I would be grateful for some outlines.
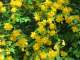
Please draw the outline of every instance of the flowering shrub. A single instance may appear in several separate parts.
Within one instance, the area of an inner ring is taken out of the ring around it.
[[[76,9],[79,13],[79,9],[74,8],[70,6],[71,1],[69,0],[1,0],[0,3],[0,60],[79,60],[80,58],[80,25],[80,16],[77,12],[76,14]]]

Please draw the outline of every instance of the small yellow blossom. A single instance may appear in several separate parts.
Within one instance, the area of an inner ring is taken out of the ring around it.
[[[40,51],[40,58],[43,59],[41,60],[46,59],[47,55],[46,52],[42,51],[41,53]]]
[[[71,24],[73,20],[73,18],[71,16],[66,18],[66,23]]]
[[[37,36],[36,32],[31,32],[31,38],[33,38],[33,39]]]
[[[21,30],[13,30],[12,35],[14,38],[20,35],[21,35]]]
[[[11,30],[13,28],[12,24],[8,23],[5,23],[4,25],[4,29],[7,30]]]
[[[51,50],[49,50],[48,57],[51,58],[55,58],[57,55],[57,51]]]
[[[16,45],[20,47],[26,47],[28,44],[27,40],[24,38],[22,38],[16,42]]]
[[[53,1],[47,0],[43,3],[45,4],[47,8],[52,6],[53,3],[51,2]]]
[[[40,49],[40,45],[37,43],[36,42],[33,46],[34,51],[38,51]]]
[[[0,10],[0,12],[3,12],[1,13],[6,12],[6,7],[1,7]]]
[[[6,60],[13,60],[12,56],[8,56],[7,55]]]
[[[10,5],[13,7],[21,7],[22,5],[22,1],[20,0],[11,0]]]
[[[7,48],[4,50],[6,51],[6,55],[10,55],[10,50],[11,49]]]
[[[47,9],[48,8],[44,5],[40,5],[40,7],[42,11],[46,11]]]
[[[53,43],[52,42],[51,40],[47,40],[46,45],[50,45],[49,46]]]
[[[57,0],[58,5],[59,4],[61,4],[65,3],[65,0]]]
[[[56,8],[55,9],[52,5],[51,10],[51,11],[56,12],[57,11]]]
[[[34,12],[34,17],[35,21],[40,21],[40,14],[36,12],[35,14]]]
[[[11,21],[15,23],[16,21],[16,13],[12,13],[11,17],[9,17],[13,20]]]
[[[59,4],[56,2],[54,2],[53,5],[54,8],[57,9],[61,9],[61,4]]]
[[[0,0],[0,7],[3,7],[3,4]]]
[[[3,39],[1,43],[3,46],[6,45],[6,41],[4,40]]]
[[[41,33],[45,31],[45,28],[42,26],[41,25],[38,29],[39,32]]]
[[[18,1],[16,0],[15,3],[17,4],[14,4],[18,7],[21,7],[22,5],[22,1]]]
[[[11,7],[11,12],[16,12],[17,10],[16,6],[15,8],[14,6],[12,9]]]
[[[47,44],[49,39],[47,38],[49,37],[43,37],[42,40],[44,44]]]
[[[73,27],[72,25],[72,31],[74,32],[78,32],[78,28],[75,24]]]
[[[53,30],[48,32],[50,36],[52,36],[56,34],[56,32],[57,31]]]
[[[4,57],[2,53],[0,53],[0,60],[4,60]]]
[[[69,0],[57,0],[57,1],[58,4],[62,4],[69,3]]]
[[[40,44],[42,44],[42,42],[41,37],[37,35],[35,38],[35,41]]]
[[[41,21],[43,22],[38,22],[38,25],[41,26],[45,26],[46,24],[46,20]]]
[[[0,48],[0,53],[4,51],[2,50],[4,49]]]
[[[51,45],[52,42],[51,41],[48,37],[44,37],[41,39],[43,44],[47,45]]]
[[[56,18],[56,22],[60,23],[61,22],[63,21],[63,16],[62,15],[58,15]]]
[[[54,16],[56,12],[52,11],[48,12],[47,16],[48,14],[48,17],[53,17]]]
[[[52,30],[56,28],[55,24],[51,23],[49,26],[50,29]]]
[[[53,20],[53,18],[48,17],[47,19],[47,23],[51,24]]]
[[[64,7],[62,11],[63,14],[71,14],[69,13],[73,10],[69,7]]]
[[[16,41],[16,36],[12,34],[10,37],[10,40],[15,41]]]

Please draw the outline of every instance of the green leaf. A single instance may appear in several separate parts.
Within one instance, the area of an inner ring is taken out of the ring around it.
[[[14,48],[10,48],[11,52],[15,53],[15,52]]]
[[[55,60],[61,60],[63,59],[59,56],[55,58],[57,59]]]
[[[28,0],[28,3],[31,4],[32,4],[32,0]]]
[[[74,60],[74,59],[70,57],[67,57],[63,60]]]

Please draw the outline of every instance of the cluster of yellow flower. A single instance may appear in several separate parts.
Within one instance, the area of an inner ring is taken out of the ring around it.
[[[48,53],[44,51],[40,51],[40,54],[39,52],[41,60],[43,60],[47,58],[48,57],[50,58],[48,59],[55,58],[57,55],[57,51],[55,51],[51,49],[50,49]]]
[[[0,1],[0,12],[3,13],[1,12],[6,12],[6,7],[2,4],[4,3]]]
[[[3,59],[9,60],[13,60],[12,56],[10,54],[10,50],[9,49],[3,50],[5,49],[0,48],[0,60],[5,60]],[[6,51],[6,57],[5,59],[5,54],[2,53],[5,51]]]
[[[72,8],[65,6],[67,5],[64,5],[69,3],[69,0],[57,0],[53,2],[54,1],[49,0],[45,0],[45,1],[40,3],[39,5],[38,3],[38,10],[37,8],[35,12],[32,12],[33,16],[32,19],[33,17],[36,23],[37,21],[37,27],[34,32],[33,30],[30,35],[28,35],[30,39],[34,41],[34,44],[30,45],[29,44],[33,42],[28,43],[28,39],[24,33],[23,35],[23,33],[20,29],[22,28],[18,29],[14,24],[16,24],[15,22],[16,16],[15,16],[18,9],[19,8],[23,7],[22,6],[22,4],[24,0],[11,0],[9,4],[10,11],[8,11],[12,13],[12,14],[10,18],[12,18],[10,19],[15,21],[10,22],[12,21],[8,22],[10,21],[1,22],[4,24],[2,26],[4,31],[7,31],[7,35],[9,35],[5,41],[5,37],[4,40],[0,40],[0,46],[5,46],[7,45],[6,40],[7,42],[10,41],[10,43],[14,43],[16,47],[17,46],[24,50],[24,47],[25,49],[28,45],[31,49],[32,47],[33,53],[31,52],[33,56],[36,53],[38,53],[37,56],[34,57],[34,60],[46,60],[48,57],[48,60],[56,58],[56,55],[57,57],[60,53],[62,55],[60,56],[65,56],[68,54],[64,51],[60,51],[59,49],[61,48],[59,47],[63,45],[66,46],[65,45],[65,41],[59,38],[60,37],[56,38],[57,35],[58,37],[58,33],[59,31],[57,27],[59,23],[59,27],[62,23],[64,27],[67,28],[64,25],[65,24],[71,26],[71,30],[74,32],[78,32],[78,29],[79,31],[77,24],[75,23],[80,22],[80,16],[76,15],[71,15],[69,14],[73,11]],[[5,50],[1,48],[0,49],[0,60],[3,60],[4,58],[4,53],[3,55],[2,51],[6,51],[6,60],[14,60],[12,56],[11,55],[10,56],[11,52],[9,48],[6,48]],[[6,12],[6,7],[5,9],[4,5],[0,0],[0,12],[3,13],[1,12]],[[35,8],[33,4],[33,7],[31,4],[30,7],[31,5],[34,9]],[[62,45],[60,45],[61,43],[58,42],[60,42],[62,41],[62,44]],[[3,34],[6,36],[6,33]],[[57,42],[54,42],[55,39]],[[62,30],[61,26],[60,29]],[[27,50],[29,49],[28,47]]]
[[[11,30],[13,28],[12,24],[8,23],[4,23],[4,29],[7,30]]]
[[[35,51],[39,51],[41,46],[44,45],[50,45],[48,46],[52,45],[52,39],[51,41],[50,37],[53,36],[57,35],[57,31],[58,33],[57,29],[56,22],[60,24],[63,24],[63,21],[65,21],[65,24],[71,25],[72,23],[72,27],[71,28],[73,32],[77,32],[78,30],[78,29],[77,25],[73,23],[73,20],[77,19],[75,20],[79,22],[80,18],[78,15],[71,15],[69,14],[73,11],[72,8],[65,6],[64,5],[65,3],[69,3],[69,0],[58,0],[55,2],[50,1],[52,0],[46,0],[46,1],[40,4],[39,5],[40,10],[34,13],[34,18],[37,23],[38,27],[35,31],[36,32],[32,32],[31,34],[31,38],[35,40],[35,44],[33,46],[33,50]],[[54,51],[55,50],[50,50],[48,54],[49,57],[55,57],[56,56],[58,52]],[[46,58],[47,54],[44,50],[43,52],[40,53],[40,56],[42,60],[45,58]],[[62,11],[59,13],[58,12],[57,14],[58,10]],[[61,52],[61,54],[64,54],[64,52]],[[38,57],[36,59],[36,60],[40,60],[41,59],[37,59]],[[65,44],[64,41],[63,43]],[[43,17],[44,15],[44,19]]]
[[[11,7],[11,12],[16,12],[17,11],[17,7],[21,7],[22,5],[22,0],[11,0],[10,4],[12,8]]]

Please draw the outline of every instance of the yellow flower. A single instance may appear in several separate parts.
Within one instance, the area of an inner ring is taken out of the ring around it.
[[[9,17],[13,20],[11,21],[15,23],[16,21],[16,13],[12,13],[11,17]]]
[[[11,0],[10,5],[13,7],[21,7],[22,5],[22,0]]]
[[[44,37],[40,40],[42,40],[44,44],[48,43],[48,39],[49,41],[48,37]]]
[[[58,15],[56,18],[56,22],[60,23],[61,22],[63,21],[63,16],[62,15]]]
[[[33,46],[34,51],[38,51],[40,49],[40,45],[37,43],[36,42]]]
[[[35,38],[35,41],[40,44],[42,44],[42,42],[41,37],[37,35]]]
[[[48,57],[51,58],[55,58],[57,55],[57,51],[51,50],[49,50]]]
[[[4,40],[3,39],[1,43],[3,46],[6,45],[6,41]]]
[[[56,2],[54,2],[53,5],[54,8],[57,9],[61,9],[61,4],[59,4]]]
[[[4,29],[7,30],[11,30],[13,28],[12,24],[8,23],[5,23],[4,25]]]
[[[4,60],[4,57],[2,53],[0,53],[0,60]]]
[[[44,21],[38,22],[39,27],[40,26],[45,26],[47,21],[46,20],[42,20]]]
[[[47,8],[52,6],[53,3],[51,2],[53,1],[47,0],[43,3],[45,4]]]
[[[41,53],[40,51],[40,56],[41,60],[46,59],[47,56],[46,52],[42,51]]]
[[[0,47],[0,53],[4,52],[3,51],[2,47],[1,49]]]
[[[51,45],[52,41],[51,43],[51,39],[50,41],[48,37],[44,37],[41,39],[43,44],[50,45]]]
[[[15,41],[16,41],[16,36],[12,34],[10,37],[10,40]]]
[[[56,14],[55,13],[54,11],[50,11],[50,13],[49,11],[47,15],[49,16],[47,17],[52,17]]]
[[[57,31],[53,30],[48,32],[50,36],[52,36],[56,34],[56,32]]]
[[[3,7],[3,4],[0,0],[0,7]]]
[[[13,30],[12,34],[13,34],[14,37],[16,37],[20,35],[21,35],[21,30]]]
[[[57,11],[56,8],[55,9],[52,5],[51,10],[51,11],[56,12]]]
[[[17,4],[14,4],[18,7],[21,7],[22,5],[22,1],[18,1],[16,0],[15,3]]]
[[[14,6],[12,9],[11,7],[11,12],[16,12],[17,10],[16,6],[15,8]]]
[[[53,18],[48,17],[47,19],[47,23],[51,24],[53,19]]]
[[[66,18],[66,23],[71,24],[73,20],[72,16]]]
[[[62,11],[63,14],[71,14],[69,13],[73,10],[69,7],[64,7]]]
[[[36,36],[37,35],[36,32],[31,32],[31,38],[33,38],[33,40]]]
[[[6,60],[13,60],[12,56],[8,56],[7,55]]]
[[[7,48],[4,50],[6,51],[6,55],[10,55],[10,50],[11,49]]]
[[[50,29],[52,30],[56,28],[55,24],[51,23],[49,26]]]
[[[69,0],[57,0],[57,1],[58,4],[62,4],[69,3]]]
[[[78,32],[78,28],[75,24],[73,27],[72,25],[72,31],[74,32]]]
[[[35,14],[34,12],[34,17],[35,21],[40,21],[40,14],[36,12]]]
[[[27,46],[28,44],[27,39],[23,38],[22,38],[16,42],[16,45],[20,47],[24,47],[23,48]]]
[[[65,3],[65,0],[57,0],[58,5],[59,4],[61,4]]]
[[[47,9],[48,8],[44,5],[40,5],[40,7],[42,11],[46,11]]]
[[[45,31],[45,28],[42,26],[41,25],[38,29],[39,32],[41,33]]]
[[[6,7],[1,7],[0,10],[0,12],[3,12],[1,13],[6,12]]]

